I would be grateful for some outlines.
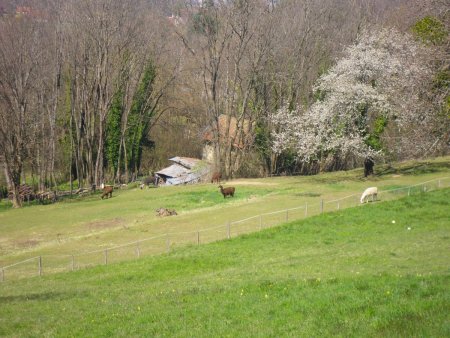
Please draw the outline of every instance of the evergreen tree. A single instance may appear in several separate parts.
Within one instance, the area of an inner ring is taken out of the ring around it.
[[[120,88],[115,94],[113,98],[110,110],[108,115],[106,129],[106,153],[106,163],[109,168],[113,170],[112,172],[113,174],[117,172],[117,167],[119,159],[119,153],[121,138],[121,121],[124,107],[123,106],[123,99],[124,93],[122,88]]]
[[[140,84],[134,96],[129,118],[129,123],[126,140],[127,152],[129,154],[128,161],[129,168],[131,168],[136,175],[140,168],[142,153],[142,148],[145,142],[146,143],[150,125],[150,122],[155,110],[151,103],[150,99],[153,91],[153,86],[156,75],[156,69],[153,62],[149,61],[146,67]]]

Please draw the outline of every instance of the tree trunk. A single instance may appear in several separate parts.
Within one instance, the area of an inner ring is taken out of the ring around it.
[[[14,159],[14,164],[9,163],[8,159],[5,158],[5,172],[7,180],[9,184],[9,189],[12,193],[12,203],[14,208],[20,208],[22,205],[19,193],[20,181],[21,174],[22,170],[22,165],[20,160]]]
[[[98,187],[103,179],[103,163],[104,131],[104,121],[101,120],[99,124],[99,132],[98,149],[95,167],[95,173],[94,182]]]

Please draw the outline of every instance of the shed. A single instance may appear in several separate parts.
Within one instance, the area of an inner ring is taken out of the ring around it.
[[[155,173],[157,177],[159,185],[173,185],[190,184],[199,183],[204,176],[208,174],[210,170],[208,165],[203,162],[202,160],[193,158],[185,157],[177,157],[179,156],[168,159],[174,163],[168,167],[161,170]]]

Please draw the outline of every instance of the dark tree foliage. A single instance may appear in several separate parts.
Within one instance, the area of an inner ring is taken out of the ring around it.
[[[150,123],[155,111],[155,107],[150,104],[150,98],[153,90],[153,86],[156,75],[156,69],[153,62],[149,61],[145,69],[140,85],[133,98],[133,102],[129,118],[129,126],[127,132],[127,138],[126,143],[129,156],[128,161],[129,168],[136,174],[139,172],[142,156],[142,149],[144,145],[148,143],[147,137],[149,132]]]
[[[124,93],[121,87],[114,96],[108,116],[107,120],[106,135],[106,154],[107,164],[109,168],[113,170],[113,174],[117,172],[118,166],[121,138],[121,122],[123,111],[123,97]]]

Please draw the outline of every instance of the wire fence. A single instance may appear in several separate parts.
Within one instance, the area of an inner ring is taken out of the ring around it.
[[[299,220],[326,212],[332,212],[351,207],[361,206],[359,193],[337,199],[326,201],[322,199],[317,203],[306,203],[298,207],[260,214],[248,218],[209,228],[188,232],[174,232],[143,239],[117,246],[100,249],[88,252],[69,255],[44,255],[34,257],[0,268],[0,282],[8,281],[67,271],[73,271],[100,265],[106,265],[153,255],[168,253],[175,248],[191,245],[193,246],[225,239],[229,239],[240,235],[258,231],[290,221]],[[450,187],[450,177],[444,177],[414,185],[378,191],[377,200],[387,201],[440,189]]]

